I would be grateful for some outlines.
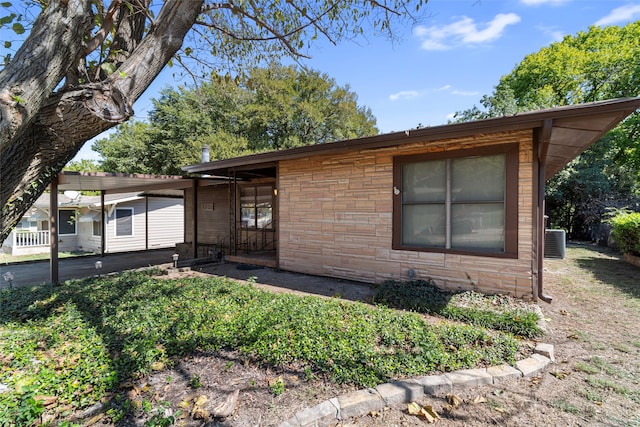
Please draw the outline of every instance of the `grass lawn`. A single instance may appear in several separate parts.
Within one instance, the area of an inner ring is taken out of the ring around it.
[[[519,340],[510,333],[463,324],[428,325],[420,314],[336,299],[273,293],[224,278],[161,279],[155,270],[71,281],[57,287],[49,286],[0,291],[0,386],[7,391],[0,393],[0,425],[38,425],[44,418],[63,425],[73,412],[92,405],[119,389],[126,382],[171,365],[173,360],[198,350],[213,351],[227,349],[238,351],[253,362],[283,368],[290,366],[302,367],[310,373],[321,373],[338,383],[373,386],[390,379],[479,366],[514,362],[519,349]],[[479,315],[477,307],[471,307],[467,317],[472,320]],[[510,322],[519,322],[517,315]],[[514,330],[513,324],[504,329]]]

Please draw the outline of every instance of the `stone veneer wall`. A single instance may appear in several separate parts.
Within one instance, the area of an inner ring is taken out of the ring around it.
[[[525,298],[531,296],[533,281],[532,273],[533,247],[533,155],[532,130],[478,135],[468,138],[421,143],[382,149],[366,150],[343,154],[318,156],[280,162],[278,189],[279,217],[279,265],[282,269],[309,274],[321,275],[377,284],[387,279],[409,280],[408,271],[413,268],[416,278],[432,277],[438,286],[448,289],[474,289],[489,293],[503,293]],[[519,142],[518,259],[511,259],[424,252],[392,250],[393,174],[393,156],[453,150],[514,142]]]

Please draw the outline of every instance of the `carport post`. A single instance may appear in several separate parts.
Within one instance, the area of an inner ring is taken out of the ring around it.
[[[53,177],[50,186],[50,216],[49,220],[50,228],[49,226],[50,236],[50,282],[56,285],[59,281],[58,260],[58,177],[57,175]]]
[[[193,259],[196,259],[198,256],[197,250],[198,246],[198,198],[199,182],[197,178],[194,178],[192,182],[193,197],[192,200],[193,203],[192,208],[193,213],[192,216],[192,243]]]
[[[100,194],[100,213],[101,217],[100,221],[101,231],[101,257],[105,257],[106,238],[105,233],[106,235],[106,221],[104,208],[105,196],[105,191],[101,189]]]

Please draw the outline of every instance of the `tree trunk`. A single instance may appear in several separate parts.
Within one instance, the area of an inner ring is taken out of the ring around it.
[[[4,240],[22,216],[47,187],[51,180],[77,152],[87,140],[133,116],[131,105],[144,92],[183,43],[184,37],[194,23],[203,4],[203,0],[170,0],[165,2],[152,27],[115,73],[102,82],[83,85],[52,94],[52,89],[39,91],[43,101],[30,122],[22,121],[23,125],[12,133],[6,144],[4,133],[0,163],[0,201],[2,205],[0,242]],[[4,127],[6,118],[3,111],[2,121]],[[67,69],[72,67],[74,60],[67,64]],[[68,70],[61,70],[62,76]],[[30,80],[37,80],[31,75]],[[25,43],[30,41],[31,35]]]
[[[91,7],[92,0],[72,0],[68,1],[52,0],[42,11],[36,20],[29,35],[9,64],[0,73],[0,152],[4,157],[5,151],[18,135],[27,129],[29,125],[49,96],[65,75],[70,66],[77,60],[83,48],[83,41],[90,33],[93,23]]]

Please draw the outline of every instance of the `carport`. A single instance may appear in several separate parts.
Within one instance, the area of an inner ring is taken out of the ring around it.
[[[103,215],[105,203],[104,196],[110,194],[137,192],[141,192],[158,196],[178,196],[183,197],[185,189],[208,185],[218,180],[203,178],[187,178],[179,176],[107,173],[101,172],[79,172],[63,171],[53,179],[49,186],[50,196],[49,204],[50,212],[50,283],[59,283],[58,242],[58,192],[70,190],[77,191],[100,191],[100,209]],[[197,237],[197,219],[192,219],[189,224],[185,224],[185,229],[190,226],[193,230],[193,235]],[[102,236],[101,255],[104,256],[105,246],[104,242],[105,234],[103,228]],[[194,249],[198,243],[193,239]],[[193,200],[194,206],[199,202]]]

